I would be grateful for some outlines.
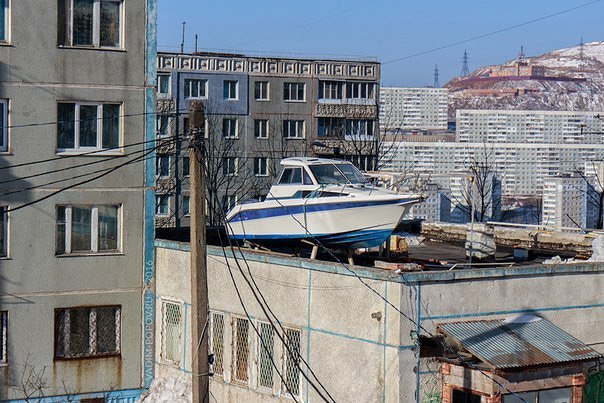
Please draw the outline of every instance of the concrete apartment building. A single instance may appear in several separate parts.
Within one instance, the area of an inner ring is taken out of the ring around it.
[[[143,315],[153,311],[153,298],[144,290],[153,271],[153,200],[154,163],[144,163],[154,156],[152,146],[147,152],[145,142],[154,140],[153,104],[155,75],[155,0],[139,1],[112,0],[60,1],[17,0],[0,2],[0,209],[0,265],[2,272],[0,303],[0,401],[133,401],[153,378],[153,342],[152,325],[143,333]]]
[[[589,184],[587,179],[579,175],[567,174],[563,174],[546,178],[544,180],[542,212],[542,224],[559,230],[564,228],[581,229],[589,229],[596,228],[598,210],[597,201],[598,199],[593,187]]]
[[[449,222],[451,218],[451,191],[443,188],[436,183],[428,183],[423,187],[421,192],[425,199],[420,203],[414,205],[409,212],[408,217],[410,219],[418,219],[430,222]]]
[[[380,92],[380,132],[386,134],[397,134],[401,132],[424,131],[443,131],[447,129],[448,119],[448,90],[444,88],[433,88],[381,87]]]
[[[191,100],[202,100],[206,109],[206,141],[208,152],[210,186],[215,186],[211,209],[228,209],[239,200],[250,197],[264,197],[279,168],[279,162],[283,157],[316,155],[333,156],[339,151],[339,157],[349,159],[364,169],[371,169],[376,159],[378,104],[380,69],[379,63],[370,61],[326,60],[260,57],[230,54],[206,53],[188,54],[158,53],[158,135],[171,143],[158,153],[157,203],[157,227],[177,227],[188,226],[189,183],[188,178],[188,143],[175,135],[188,131],[188,111]],[[327,147],[311,146],[317,140]],[[220,223],[210,217],[210,224]]]

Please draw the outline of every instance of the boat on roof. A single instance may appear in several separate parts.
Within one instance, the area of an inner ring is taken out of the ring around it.
[[[231,238],[259,244],[289,244],[305,241],[321,246],[333,249],[353,249],[380,246],[391,234],[401,220],[412,206],[422,200],[419,194],[400,194],[371,185],[360,171],[349,162],[337,160],[305,157],[306,158],[286,158],[281,161],[282,169],[275,184],[271,188],[265,200],[238,204],[227,214],[228,232]]]

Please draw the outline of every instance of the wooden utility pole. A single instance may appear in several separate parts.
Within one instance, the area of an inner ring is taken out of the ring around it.
[[[205,180],[203,166],[205,146],[204,141],[204,107],[201,101],[192,101],[189,109],[190,151],[190,203],[190,245],[191,249],[190,258],[191,284],[192,350],[193,354],[192,367],[192,399],[193,403],[202,402],[209,402],[209,369],[208,356],[209,312],[206,255],[206,223]]]

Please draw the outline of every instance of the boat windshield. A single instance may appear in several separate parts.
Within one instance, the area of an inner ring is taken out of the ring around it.
[[[341,163],[337,164],[330,164],[312,165],[309,167],[319,184],[335,184],[340,183],[363,184],[367,183],[366,179],[358,169],[349,163]]]

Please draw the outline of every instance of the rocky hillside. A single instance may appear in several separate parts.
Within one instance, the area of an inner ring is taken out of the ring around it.
[[[550,52],[536,57],[527,57],[522,60],[530,65],[545,67],[544,77],[488,77],[491,71],[499,69],[503,66],[514,66],[518,60],[513,60],[500,66],[489,66],[478,68],[466,77],[457,77],[445,85],[451,92],[449,107],[449,118],[454,119],[456,109],[507,109],[604,111],[604,41],[583,44],[583,55],[579,46]]]

